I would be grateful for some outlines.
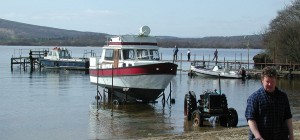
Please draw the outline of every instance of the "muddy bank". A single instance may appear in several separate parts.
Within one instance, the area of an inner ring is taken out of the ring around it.
[[[238,128],[225,128],[221,130],[215,130],[204,132],[196,132],[198,131],[189,132],[181,134],[171,135],[151,136],[150,136],[146,138],[141,138],[146,140],[167,139],[194,139],[213,140],[244,140],[248,139],[248,131],[249,127],[240,127]],[[300,121],[294,121],[293,124],[294,128],[294,132],[295,140],[300,140]]]

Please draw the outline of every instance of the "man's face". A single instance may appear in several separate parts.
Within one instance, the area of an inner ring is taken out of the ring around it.
[[[271,77],[265,76],[262,78],[262,83],[265,90],[267,92],[271,93],[275,91],[276,82],[276,78],[275,77]]]

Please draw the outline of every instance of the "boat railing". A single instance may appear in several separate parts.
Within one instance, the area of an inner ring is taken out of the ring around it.
[[[198,60],[196,61],[192,61],[191,64],[193,66],[197,68],[197,67],[200,68],[212,69],[213,67],[217,65],[218,66],[222,66],[225,70],[225,68],[231,70],[238,70],[242,67],[242,63],[237,61],[233,61],[221,62],[218,61],[217,63],[213,61],[206,61]]]
[[[93,50],[87,51],[89,50],[84,50],[83,58],[96,57],[96,52]]]

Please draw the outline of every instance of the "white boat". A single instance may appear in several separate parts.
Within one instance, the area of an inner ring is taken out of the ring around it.
[[[87,58],[73,58],[70,53],[68,49],[65,48],[55,47],[52,49],[48,51],[50,52],[45,52],[45,54],[44,58],[40,59],[41,66],[45,67],[43,68],[61,69],[67,69],[84,70],[88,70],[89,66],[89,59]]]
[[[231,70],[227,68],[223,68],[223,67],[219,65],[215,65],[212,69],[210,69],[203,67],[199,66],[191,65],[191,72],[192,72],[198,75],[199,74],[201,74],[206,75],[219,77],[219,76],[223,78],[234,78],[238,79],[245,78],[246,74],[245,75],[245,70],[241,69],[241,71],[237,71]]]
[[[150,30],[148,26],[141,27],[139,35],[126,35],[111,37],[107,45],[102,48],[102,54],[100,59],[95,57],[90,57],[90,82],[107,89],[110,94],[113,85],[113,94],[120,98],[128,100],[141,100],[145,102],[155,101],[162,93],[171,81],[176,75],[177,65],[173,63],[160,61],[160,57],[159,48],[155,37],[149,36]]]

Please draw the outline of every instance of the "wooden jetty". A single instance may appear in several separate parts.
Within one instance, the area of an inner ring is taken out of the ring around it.
[[[248,56],[248,60],[226,60],[225,58],[222,60],[215,61],[211,61],[210,58],[206,59],[205,58],[200,56],[201,60],[196,60],[196,55],[194,55],[194,60],[189,61],[187,60],[183,60],[182,53],[177,61],[171,60],[163,60],[161,61],[166,61],[173,62],[178,64],[178,70],[181,71],[189,71],[189,68],[185,70],[182,68],[182,64],[185,63],[196,63],[194,62],[202,63],[206,66],[208,67],[213,66],[217,64],[219,65],[223,65],[225,67],[231,67],[231,69],[236,70],[241,69],[239,68],[244,67],[248,74],[254,77],[259,77],[261,73],[263,68],[266,66],[272,66],[276,68],[280,77],[293,76],[295,75],[300,76],[300,64],[282,63],[254,63],[249,61],[249,57]],[[24,71],[26,71],[29,64],[31,72],[32,71],[34,70],[36,65],[40,68],[41,68],[39,61],[40,58],[44,57],[45,53],[49,53],[49,49],[40,48],[42,49],[31,50],[27,50],[21,49],[17,50],[19,53],[18,57],[17,55],[16,57],[16,49],[11,59],[11,71],[13,71],[13,67],[14,65],[18,65],[21,71],[22,67]],[[162,55],[161,53],[161,58],[163,58]],[[24,54],[22,53],[27,52]],[[29,55],[24,55],[27,54]]]
[[[271,66],[276,68],[278,73],[278,77],[286,77],[293,78],[294,76],[299,77],[300,77],[300,64],[294,64],[286,62],[287,63],[258,63],[250,62],[249,58],[248,56],[248,60],[236,60],[238,59],[232,60],[226,60],[226,58],[222,59],[224,60],[211,61],[210,58],[206,59],[205,60],[204,55],[201,60],[195,60],[196,56],[194,56],[194,60],[189,61],[185,60],[182,59],[182,53],[177,61],[171,60],[162,60],[164,61],[168,61],[173,62],[173,61],[178,64],[178,70],[180,71],[184,71],[189,72],[190,67],[186,70],[182,69],[182,63],[201,63],[207,67],[211,67],[217,64],[217,65],[221,65],[224,67],[229,67],[234,70],[238,70],[242,67],[244,67],[247,72],[247,74],[251,76],[252,77],[260,77],[262,70],[265,66]]]
[[[16,56],[16,50],[14,51],[14,55],[12,55],[11,60],[11,71],[13,71],[13,67],[14,65],[18,65],[21,71],[22,67],[24,71],[26,71],[29,64],[30,68],[30,71],[34,71],[35,70],[35,66],[38,65],[40,69],[41,67],[39,61],[39,59],[43,57],[44,55],[48,53],[49,49],[45,49],[29,50],[28,50],[21,49],[17,50],[19,54],[20,55]],[[26,54],[22,54],[25,52],[26,52]],[[26,55],[27,54],[29,55]]]

